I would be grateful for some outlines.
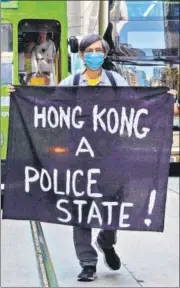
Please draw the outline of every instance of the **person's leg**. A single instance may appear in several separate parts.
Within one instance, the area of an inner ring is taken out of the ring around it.
[[[91,243],[91,229],[89,228],[85,228],[76,226],[74,227],[73,228],[73,237],[76,254],[82,268],[85,266],[96,266],[97,262],[97,253]]]
[[[96,277],[97,254],[97,253],[91,243],[91,230],[90,228],[86,228],[75,226],[73,228],[73,237],[76,254],[82,268],[83,268],[82,272],[78,275],[78,280],[81,281],[93,281]]]
[[[111,230],[101,230],[98,235],[98,242],[102,248],[112,248],[112,246],[116,244],[117,240],[117,231]]]
[[[97,238],[97,245],[100,251],[104,253],[104,258],[106,263],[109,268],[113,270],[117,270],[120,269],[121,265],[121,262],[119,257],[116,253],[114,248],[113,245],[115,245],[117,241],[117,231],[109,230],[101,230]]]

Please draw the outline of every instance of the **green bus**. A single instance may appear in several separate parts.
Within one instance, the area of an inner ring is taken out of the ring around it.
[[[2,176],[3,174],[3,165],[5,162],[7,150],[9,107],[9,96],[7,96],[7,84],[22,85],[57,85],[60,81],[62,79],[66,77],[68,73],[67,24],[67,1],[41,0],[36,1],[6,0],[1,0],[1,150]]]

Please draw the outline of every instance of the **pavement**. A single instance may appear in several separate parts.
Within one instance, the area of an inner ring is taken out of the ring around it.
[[[23,221],[3,220],[1,223],[1,283],[0,287],[4,288],[7,287],[41,287],[38,271],[37,264],[36,256],[34,251],[34,247],[29,220],[28,222]]]
[[[72,227],[59,225],[42,223],[42,227],[56,275],[60,287],[179,287],[179,178],[170,178],[168,185],[168,192],[165,223],[165,229],[163,233],[149,232],[138,232],[118,231],[118,242],[116,246],[116,250],[121,257],[122,265],[121,269],[116,272],[110,271],[104,264],[102,255],[99,253],[98,272],[98,279],[90,283],[81,283],[76,281],[77,274],[81,271],[74,250],[72,238]],[[3,220],[1,228],[2,233],[1,248],[1,287],[40,287],[40,281],[38,277],[38,272],[35,254],[33,247],[32,239],[29,222],[13,221]],[[93,229],[93,244],[99,230]]]

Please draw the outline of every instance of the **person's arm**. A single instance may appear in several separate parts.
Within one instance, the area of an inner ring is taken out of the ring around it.
[[[177,96],[177,91],[173,89],[171,89],[167,92],[175,98],[174,109],[174,116],[180,116],[180,107],[179,102]]]
[[[174,116],[180,116],[180,108],[178,104],[176,102],[174,105]]]

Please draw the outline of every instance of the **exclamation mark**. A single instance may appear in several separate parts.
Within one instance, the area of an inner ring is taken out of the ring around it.
[[[154,207],[156,196],[156,190],[153,190],[150,194],[150,198],[148,208],[148,215],[152,215],[152,212]],[[145,225],[149,227],[150,226],[152,221],[150,220],[152,219],[146,218],[144,221]]]

